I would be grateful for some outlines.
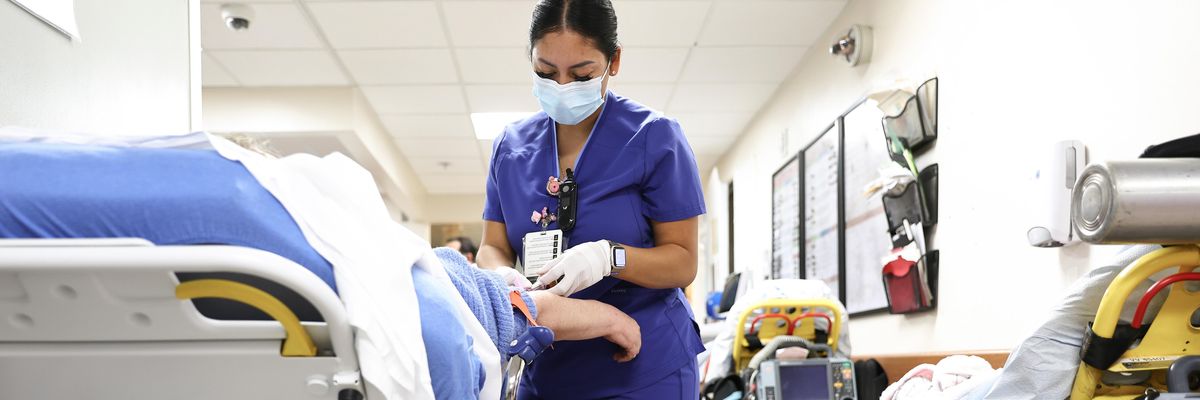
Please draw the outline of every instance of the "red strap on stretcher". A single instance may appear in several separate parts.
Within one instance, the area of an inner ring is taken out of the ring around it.
[[[539,326],[532,316],[526,303],[518,290],[512,290],[509,294],[510,300],[514,308],[520,310],[531,326]]]

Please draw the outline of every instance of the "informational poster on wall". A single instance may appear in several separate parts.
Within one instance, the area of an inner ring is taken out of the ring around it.
[[[801,261],[800,227],[801,217],[801,192],[800,188],[801,176],[801,167],[798,155],[788,160],[773,176],[772,185],[773,202],[772,211],[773,220],[772,225],[772,261],[770,278],[775,279],[781,279],[802,278]]]
[[[839,173],[839,137],[836,125],[832,125],[802,152],[804,181],[803,190],[804,208],[804,240],[805,278],[825,281],[832,290],[833,295],[840,298],[839,281],[840,277],[839,242],[839,189],[838,185]]]
[[[891,242],[887,230],[887,220],[879,195],[867,196],[863,190],[879,176],[879,168],[890,161],[880,121],[883,115],[873,100],[867,100],[846,114],[843,119],[844,145],[844,163],[845,241],[846,255],[845,266],[846,306],[849,313],[867,312],[887,308],[887,300],[882,281],[880,260],[891,250]]]
[[[80,36],[75,14],[74,4],[74,0],[11,0],[12,3],[24,9],[31,14],[68,37],[75,40],[79,40]]]

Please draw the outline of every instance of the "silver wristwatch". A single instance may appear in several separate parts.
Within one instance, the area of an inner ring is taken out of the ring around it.
[[[626,268],[626,249],[620,244],[609,240],[608,242],[610,247],[611,271],[609,276],[617,276]]]

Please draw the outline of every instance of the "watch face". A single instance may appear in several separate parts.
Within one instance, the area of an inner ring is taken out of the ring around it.
[[[614,251],[614,265],[620,267],[624,267],[626,264],[626,254],[625,249],[621,248],[615,248]]]

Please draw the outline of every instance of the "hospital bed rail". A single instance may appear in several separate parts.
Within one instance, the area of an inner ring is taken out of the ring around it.
[[[332,289],[308,270],[280,256],[268,252],[236,246],[154,246],[143,240],[40,239],[36,240],[0,240],[0,399],[134,399],[138,398],[207,399],[344,399],[381,398],[369,383],[361,380],[351,330],[344,308]],[[314,306],[325,322],[300,322],[287,307],[267,293],[235,282],[211,279],[180,284],[178,273],[238,273],[270,280],[296,292]],[[217,297],[247,302],[273,316],[277,321],[236,321],[207,319],[188,298]]]

